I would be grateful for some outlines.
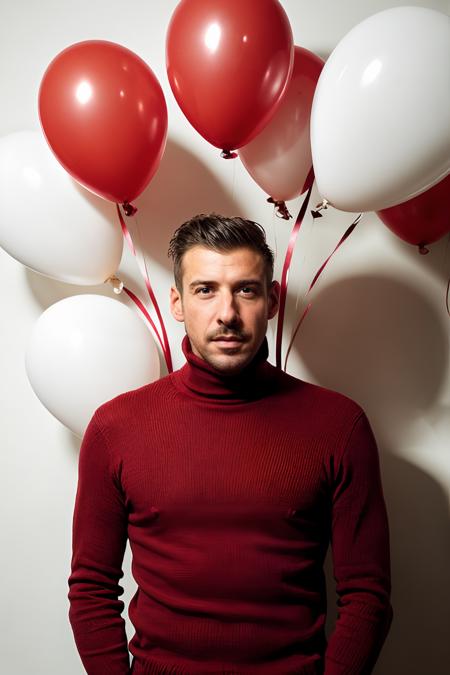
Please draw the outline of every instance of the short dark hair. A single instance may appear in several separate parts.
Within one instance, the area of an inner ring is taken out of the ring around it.
[[[174,276],[177,289],[182,293],[182,260],[185,253],[191,248],[197,245],[203,246],[220,252],[245,247],[257,252],[264,258],[267,283],[268,288],[272,282],[274,262],[273,252],[267,244],[265,232],[262,226],[253,221],[237,217],[230,218],[214,213],[209,214],[199,214],[184,223],[176,229],[169,243],[168,256],[172,257],[174,265]]]

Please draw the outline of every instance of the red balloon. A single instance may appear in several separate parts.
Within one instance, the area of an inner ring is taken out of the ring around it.
[[[426,191],[407,201],[389,208],[378,211],[377,214],[385,225],[395,234],[410,244],[417,245],[421,253],[427,253],[426,244],[431,244],[450,232],[450,221],[448,213],[448,200],[450,192],[450,174],[444,179]]]
[[[39,89],[39,114],[45,136],[56,157],[73,178],[97,195],[114,202],[130,202],[144,190],[156,171],[164,150],[167,133],[167,108],[161,87],[154,73],[142,59],[125,47],[108,41],[92,40],[77,43],[67,48],[55,57],[46,70]]]
[[[166,52],[168,78],[175,97],[184,114],[197,131],[212,144],[227,151],[243,146],[259,133],[275,112],[291,75],[293,63],[293,36],[288,18],[281,4],[276,0],[181,0],[172,16],[167,33]]]

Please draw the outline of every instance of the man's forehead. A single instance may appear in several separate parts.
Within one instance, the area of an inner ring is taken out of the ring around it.
[[[202,246],[197,245],[187,250],[183,257],[183,273],[189,277],[201,274],[208,273],[208,278],[212,275],[219,276],[224,273],[241,272],[246,271],[255,275],[264,275],[264,261],[262,255],[258,252],[246,247],[241,247],[225,251],[219,251]]]

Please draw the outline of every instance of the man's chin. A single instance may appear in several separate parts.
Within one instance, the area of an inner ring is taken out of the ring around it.
[[[225,375],[233,375],[238,373],[246,367],[251,359],[247,354],[242,354],[239,349],[234,350],[230,349],[227,354],[210,356],[209,354],[205,360],[215,369]]]

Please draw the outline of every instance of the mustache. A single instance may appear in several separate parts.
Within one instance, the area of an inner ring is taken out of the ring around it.
[[[223,338],[233,338],[242,341],[246,341],[248,336],[240,331],[232,330],[234,331],[226,330],[222,330],[212,335],[209,339],[212,341]]]

